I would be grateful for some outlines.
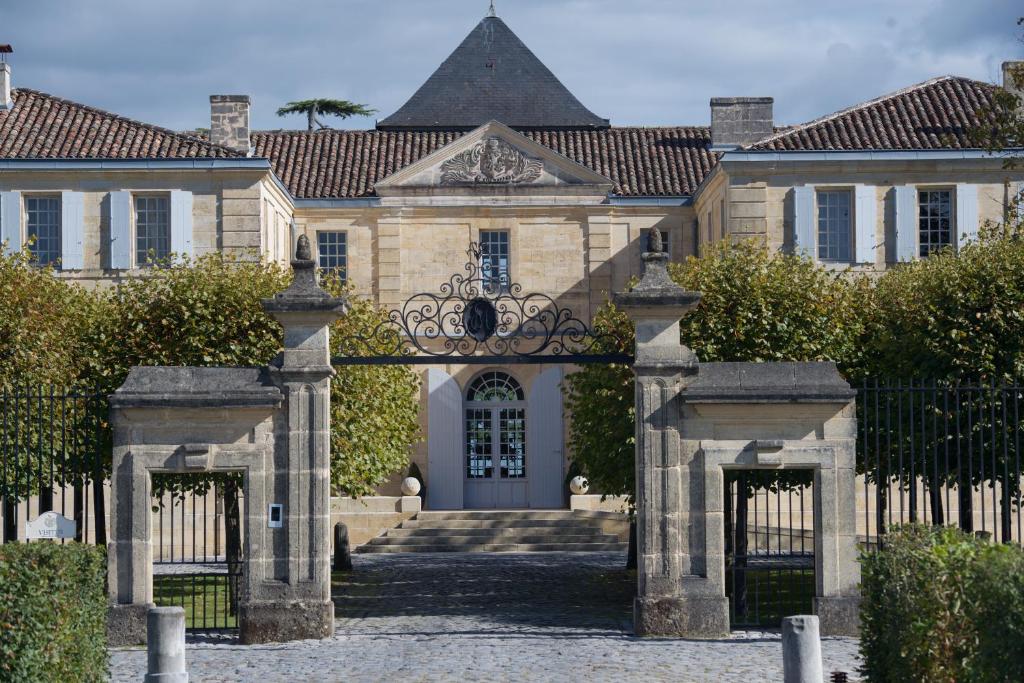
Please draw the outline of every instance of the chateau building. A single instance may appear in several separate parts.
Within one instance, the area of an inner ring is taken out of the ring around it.
[[[1001,158],[971,147],[967,134],[997,90],[993,84],[945,75],[799,125],[777,126],[771,97],[711,98],[709,126],[619,127],[585,107],[497,16],[486,16],[404,105],[370,130],[250,131],[248,95],[211,95],[210,135],[202,137],[142,123],[12,83],[11,65],[0,63],[0,234],[10,251],[31,239],[34,256],[69,278],[97,285],[144,273],[147,260],[172,253],[194,255],[223,251],[287,262],[298,233],[309,236],[322,268],[340,270],[358,293],[394,310],[419,292],[435,292],[465,267],[470,244],[480,245],[471,259],[490,295],[505,293],[513,284],[548,297],[584,321],[639,272],[644,233],[657,227],[672,258],[678,260],[722,239],[757,239],[774,249],[804,253],[839,270],[877,271],[974,238],[985,220],[999,220],[1022,193],[1024,171],[1006,169]],[[562,507],[567,454],[560,382],[572,365],[465,364],[455,357],[422,366],[421,414],[426,438],[413,455],[425,476],[429,506],[436,508]]]

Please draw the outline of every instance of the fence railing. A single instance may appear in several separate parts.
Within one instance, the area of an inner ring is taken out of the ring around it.
[[[77,540],[102,544],[106,543],[106,519],[105,490],[109,467],[102,454],[109,451],[108,407],[105,395],[95,391],[72,390],[50,386],[0,388],[0,514],[2,518],[0,542],[19,540],[25,521],[47,511],[55,511],[77,521]]]
[[[858,524],[868,547],[875,545],[888,528],[899,523],[951,524],[970,532],[985,533],[1000,542],[1022,543],[1021,408],[1023,387],[1018,383],[943,384],[935,381],[870,381],[863,383],[858,390],[858,458],[862,490]]]

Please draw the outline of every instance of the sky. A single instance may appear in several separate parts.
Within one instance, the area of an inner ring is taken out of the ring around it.
[[[513,0],[495,0],[497,13],[588,109],[618,125],[708,125],[711,96],[773,96],[776,124],[797,124],[936,76],[952,74],[998,83],[1003,60],[1024,59],[1024,40],[1015,20],[1024,13],[1020,0]],[[274,111],[287,101],[317,97],[346,99],[378,109],[379,115],[332,122],[336,128],[369,128],[402,105],[486,14],[488,0],[0,0],[0,43],[10,43],[13,83],[177,130],[209,126],[209,94],[250,94],[253,129],[305,128],[304,117],[277,118]]]

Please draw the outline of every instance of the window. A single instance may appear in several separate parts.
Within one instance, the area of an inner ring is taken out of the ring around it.
[[[852,260],[851,199],[851,192],[844,190],[837,191],[817,191],[818,224],[817,229],[817,251],[819,260],[828,261],[848,262]]]
[[[925,257],[945,247],[953,244],[952,205],[952,192],[948,190],[920,190],[918,194],[919,202],[919,256]]]
[[[27,237],[32,242],[30,249],[35,261],[41,265],[49,265],[55,262],[60,258],[61,241],[61,209],[59,197],[26,197],[25,202],[27,217]]]
[[[507,292],[509,287],[510,279],[509,235],[508,231],[498,231],[482,230],[480,234],[480,265],[482,284],[485,293],[492,294]]]
[[[522,386],[510,375],[497,371],[490,371],[482,374],[471,383],[466,395],[466,479],[522,479],[526,478],[525,409],[521,403],[525,398]]]
[[[660,230],[659,231],[662,243],[662,253],[666,254],[671,255],[670,231]]]
[[[721,239],[725,239],[727,230],[726,229],[725,201],[725,200],[721,198],[719,205],[720,227],[720,235]]]
[[[318,265],[321,272],[335,274],[342,282],[346,281],[347,273],[347,236],[345,232],[325,232],[317,232]]]
[[[141,266],[149,262],[156,261],[167,258],[170,253],[170,221],[169,196],[138,196],[134,197],[135,211],[136,245],[136,265]]]

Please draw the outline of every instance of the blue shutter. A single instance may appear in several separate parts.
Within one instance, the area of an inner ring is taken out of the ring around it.
[[[877,196],[875,186],[858,184],[855,188],[855,259],[857,263],[864,263],[873,264],[875,260],[875,251],[877,244]]]
[[[111,237],[110,254],[110,268],[115,269],[130,269],[132,264],[132,253],[133,249],[131,224],[132,206],[132,200],[131,193],[127,191],[116,191],[110,193],[110,233]]]
[[[0,192],[0,242],[5,242],[6,246],[4,250],[6,254],[18,252],[22,248],[21,225],[21,201],[20,192],[14,191]]]
[[[1024,221],[1024,181],[1017,183],[1016,195],[1011,201],[1015,201],[1016,211],[1016,216],[1018,223]]]
[[[979,214],[977,186],[970,184],[957,184],[956,189],[956,242],[958,246],[977,240],[979,225]]]
[[[816,219],[814,186],[808,185],[794,187],[794,254],[815,257],[815,233]]]
[[[61,195],[61,270],[80,270],[84,268],[84,252],[83,243],[84,221],[84,195],[80,192],[63,191]]]
[[[191,192],[176,190],[171,192],[170,201],[170,213],[171,251],[177,255],[191,258],[193,254],[193,196]]]
[[[918,240],[917,200],[916,188],[911,186],[895,186],[896,244],[896,256],[898,261],[910,261],[914,259],[917,252]]]

